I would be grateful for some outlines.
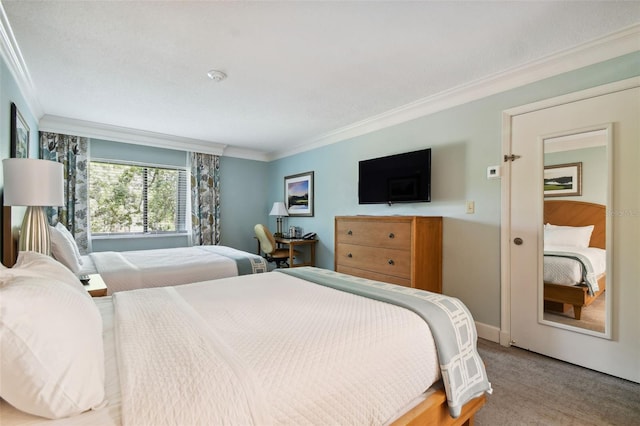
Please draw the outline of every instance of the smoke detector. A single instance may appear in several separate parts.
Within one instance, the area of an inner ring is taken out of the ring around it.
[[[218,82],[222,81],[227,78],[227,76],[224,72],[217,70],[210,70],[207,74],[208,77],[212,80],[216,82]]]

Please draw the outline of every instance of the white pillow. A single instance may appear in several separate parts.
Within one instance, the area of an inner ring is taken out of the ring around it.
[[[75,256],[78,260],[81,265],[83,263],[82,258],[78,247],[74,237],[68,229],[59,221],[54,228],[58,229],[71,245],[73,249]]]
[[[7,276],[14,277],[22,276],[31,277],[40,277],[59,281],[78,291],[84,296],[91,299],[91,297],[84,287],[77,276],[63,265],[51,257],[40,253],[29,251],[19,252],[16,263],[13,268],[3,271]]]
[[[81,267],[80,258],[75,255],[74,246],[58,227],[59,224],[63,228],[65,227],[59,223],[56,227],[51,226],[49,227],[51,240],[51,250],[54,258],[69,268],[72,272],[77,273],[80,271]]]
[[[43,277],[19,276],[8,278],[0,288],[0,397],[18,409],[28,413],[52,419],[66,417],[104,406],[104,359],[102,335],[102,320],[95,304],[64,283]]]
[[[544,245],[567,246],[579,247],[584,248],[589,247],[591,235],[595,226],[592,225],[580,227],[564,226],[560,226],[549,224],[545,224],[544,229]]]

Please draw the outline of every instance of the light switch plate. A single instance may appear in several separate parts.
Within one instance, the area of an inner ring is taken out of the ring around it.
[[[474,201],[466,201],[466,213],[469,214],[473,214],[475,211],[475,205]]]

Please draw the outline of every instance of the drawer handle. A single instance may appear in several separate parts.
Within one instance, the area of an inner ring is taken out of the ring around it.
[[[389,259],[388,262],[389,265],[394,265],[395,261],[394,263],[393,259]]]
[[[352,235],[353,234],[352,230],[348,230],[347,233],[348,235]]]
[[[390,239],[393,239],[395,237],[394,233],[390,233],[389,236]]]
[[[347,257],[352,258],[353,257],[352,253],[348,253],[347,256]]]

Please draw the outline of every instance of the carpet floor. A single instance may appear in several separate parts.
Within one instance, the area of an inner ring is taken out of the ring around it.
[[[478,349],[486,367],[487,373],[493,388],[493,394],[487,396],[487,403],[476,415],[476,425],[484,426],[509,425],[569,425],[592,426],[615,425],[640,425],[640,384],[621,379],[551,358],[514,347],[503,347],[498,344],[482,339],[478,339]]]

